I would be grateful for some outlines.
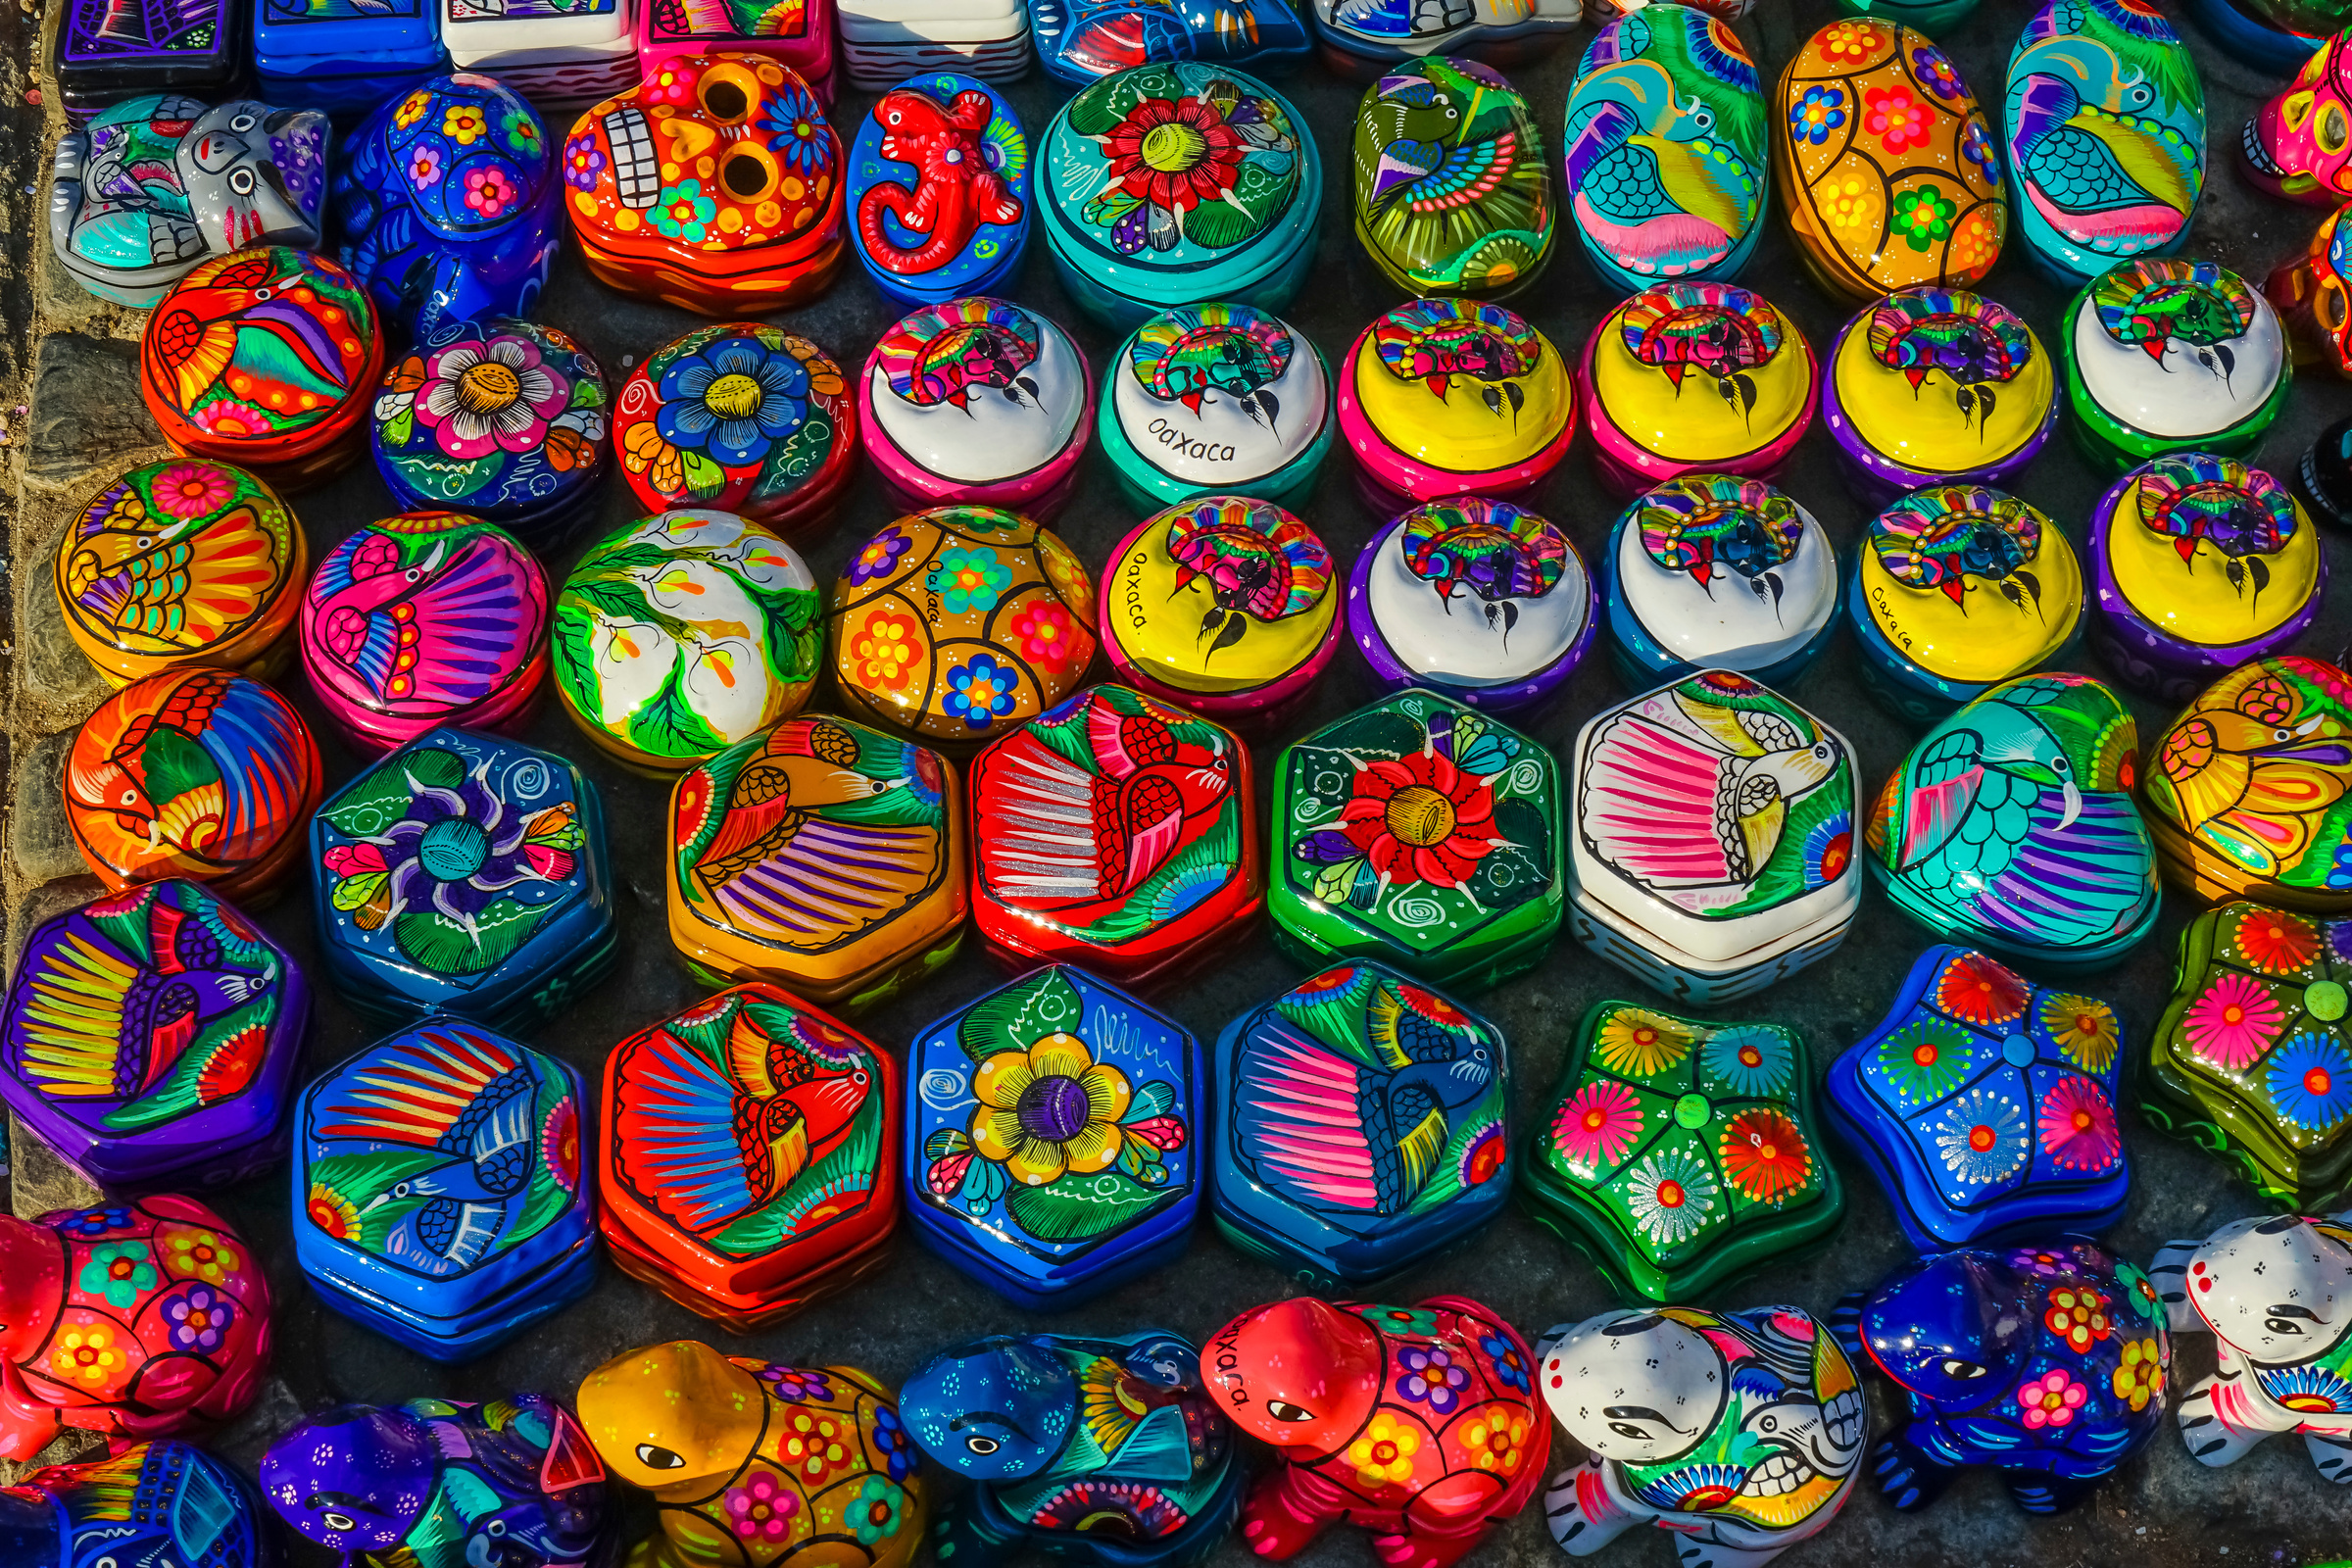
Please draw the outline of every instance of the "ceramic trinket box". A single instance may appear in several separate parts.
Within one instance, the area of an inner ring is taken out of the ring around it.
[[[2335,420],[2317,436],[2290,476],[2296,496],[2310,515],[2341,527],[2352,523],[2352,418]]]
[[[1572,369],[1540,330],[1503,305],[1455,299],[1421,299],[1396,307],[1360,332],[1342,360],[1337,404],[1340,434],[1355,460],[1358,489],[1372,510],[1390,514],[1431,500],[1473,494],[1524,503],[1563,459],[1576,426]]]
[[[1043,1335],[982,1339],[943,1349],[915,1369],[901,1392],[901,1420],[927,1459],[973,1483],[938,1529],[935,1550],[988,1568],[1012,1561],[1026,1545],[1102,1565],[1180,1564],[1202,1560],[1222,1544],[1239,1514],[1249,1473],[1203,1378],[1198,1349],[1179,1336],[1149,1330],[1116,1338]],[[1103,1424],[1090,1418],[1108,1399],[1120,1414]]]
[[[1544,1480],[1550,1445],[1549,1424],[1531,1388],[1534,1356],[1515,1329],[1480,1301],[1443,1295],[1405,1306],[1295,1298],[1245,1311],[1208,1340],[1212,1385],[1239,1430],[1279,1449],[1279,1460],[1255,1479],[1243,1508],[1243,1537],[1260,1557],[1279,1562],[1295,1556],[1336,1524],[1368,1529],[1382,1560],[1449,1568],[1526,1507]]]
[[[1863,876],[1852,852],[1860,795],[1849,744],[1812,715],[1755,681],[1728,670],[1706,670],[1602,712],[1583,727],[1572,753],[1571,930],[1591,950],[1672,996],[1704,1004],[1732,1002],[1772,984],[1836,951],[1859,907]]]
[[[573,123],[561,152],[569,220],[589,272],[610,286],[722,319],[806,304],[827,288],[846,254],[844,148],[808,81],[789,64],[758,53],[680,53],[648,65],[642,84],[595,106]],[[829,9],[829,0],[779,0],[775,11],[804,19],[808,10]],[[687,0],[650,0],[647,19],[682,9]]]
[[[1776,89],[1772,135],[1773,161],[1801,261],[1825,290],[1860,303],[1912,286],[1972,289],[1998,260],[2009,226],[2007,191],[1991,126],[1953,63],[1924,34],[1879,15],[1832,21],[1813,34],[1785,67]]]
[[[352,121],[447,68],[447,57],[440,39],[434,0],[257,0],[252,43],[254,63],[263,92],[274,102],[325,111]]]
[[[1567,102],[1564,133],[1566,186],[1574,222],[1588,260],[1603,281],[1631,294],[1669,281],[1730,280],[1743,270],[1763,229],[1768,188],[1764,103],[1757,70],[1739,37],[1724,21],[1688,6],[1655,2],[1606,22],[1585,51]]]
[[[583,109],[636,86],[642,74],[636,40],[639,0],[438,0],[440,34],[457,70],[490,74],[556,121],[553,130]]]
[[[765,983],[731,988],[619,1043],[606,1059],[596,1174],[603,1235],[618,1267],[681,1304],[744,1334],[768,1326],[871,1274],[885,1262],[899,1214],[900,1073],[894,1057],[807,1004]]]
[[[1038,1312],[1073,1306],[1176,1259],[1186,1249],[1202,1200],[1197,1126],[1206,1089],[1200,1042],[1179,1025],[1082,968],[1058,963],[1035,970],[936,1022],[913,1041],[906,1065],[905,1175],[914,1233],[924,1246],[1015,1303]]]
[[[2264,293],[2284,323],[2296,363],[2317,366],[2337,375],[2352,376],[2352,297],[2348,297],[2347,273],[2352,273],[2352,232],[2343,229],[2340,208],[2324,217],[2305,252],[2275,269],[2264,281]]]
[[[1216,1228],[1239,1250],[1320,1291],[1372,1285],[1470,1243],[1506,1201],[1510,1188],[1510,1059],[1501,1030],[1474,1011],[1382,964],[1362,960],[1328,968],[1233,1019],[1215,1044],[1208,1137]]]
[[[2055,972],[2093,970],[2114,963],[2153,930],[2159,910],[2155,850],[2130,793],[2139,771],[2133,716],[2106,686],[2087,676],[2052,672],[2026,676],[1998,685],[1930,729],[1886,781],[1868,813],[1864,839],[1872,869],[1896,906],[1932,932]]]
[[[1280,318],[1250,306],[1210,303],[1167,310],[1138,327],[1111,358],[1097,421],[1099,443],[1111,462],[1120,492],[1135,509],[1146,513],[1218,494],[1250,496],[1276,506],[1297,508],[1306,501],[1333,439],[1334,414],[1330,376],[1321,352],[1304,334]]]
[[[577,341],[558,327],[508,318],[445,322],[388,367],[370,415],[372,452],[377,470],[399,506],[411,511],[455,510],[498,526],[532,550],[552,554],[593,512],[601,485],[612,469],[609,431],[612,392],[602,368]]]
[[[1820,378],[1811,347],[1795,324],[1761,296],[1731,284],[1676,281],[1648,286],[1603,317],[1587,342],[1577,379],[1585,425],[1592,440],[1594,471],[1607,488],[1628,501],[1662,482],[1700,472],[1769,480],[1780,472],[1813,419]]]
[[[2146,1274],[2086,1240],[2068,1237],[2042,1246],[1948,1251],[1901,1266],[1874,1292],[1842,1300],[1832,1320],[1849,1355],[1894,1383],[1904,1420],[1873,1446],[1869,1459],[1874,1483],[1893,1507],[1907,1512],[1933,1504],[1962,1469],[1983,1464],[2000,1471],[2013,1500],[2030,1514],[2063,1513],[2148,1446],[2164,1423],[2172,1349],[2164,1310]]]
[[[1544,160],[1543,136],[1525,98],[1498,73],[1475,60],[1434,55],[1398,63],[1366,90],[1358,110],[1352,143],[1354,225],[1358,240],[1388,281],[1411,296],[1507,297],[1531,282],[1549,260],[1556,220]]]
[[[0,1346],[9,1397],[0,1403],[0,1458],[27,1462],[67,1430],[99,1434],[112,1446],[213,1431],[251,1405],[270,1372],[271,1341],[270,1292],[253,1249],[209,1206],[184,1196],[160,1195],[92,1208],[58,1210],[27,1220],[0,1212],[0,1320],[8,1325]]]
[[[569,715],[594,744],[629,766],[658,775],[682,771],[800,711],[815,683],[822,656],[821,592],[800,555],[767,528],[725,511],[669,512],[622,525],[580,558],[556,600],[552,636],[554,683]]]
[[[187,94],[216,101],[230,97],[244,74],[250,54],[251,9],[237,0],[178,0],[154,12],[128,11],[106,0],[81,0],[66,9],[51,47],[49,69],[71,126],[84,126],[93,117],[122,102],[155,93]]]
[[[1312,268],[1323,183],[1322,167],[1306,122],[1287,101],[1253,76],[1199,61],[1177,60],[1119,71],[1085,87],[1057,112],[1043,140],[1040,223],[1064,290],[1087,314],[1112,332],[1129,332],[1171,304],[1223,301],[1278,312],[1288,305]]]
[[[286,1526],[315,1544],[339,1552],[350,1568],[383,1568],[451,1548],[538,1568],[591,1568],[612,1558],[617,1514],[602,1463],[575,1418],[554,1397],[526,1391],[481,1404],[422,1396],[398,1405],[340,1404],[307,1417],[264,1452],[258,1472],[264,1494]]]
[[[196,882],[169,880],[103,897],[36,925],[26,938],[0,1022],[0,1100],[19,1121],[92,1184],[117,1191],[204,1190],[248,1180],[284,1157],[288,1145],[289,1083],[309,1031],[312,997],[292,957],[235,909]]]
[[[644,79],[659,82],[662,73],[697,58],[740,57],[746,65],[763,63],[793,72],[825,105],[831,102],[835,86],[834,0],[640,0],[638,46]],[[690,101],[694,84],[690,72],[685,77],[689,99],[654,97],[653,103]],[[725,105],[710,102],[706,93],[704,105],[723,120]]]
[[[2215,682],[2191,702],[2155,742],[2140,792],[2145,817],[2167,879],[2204,904],[2243,898],[2323,916],[2352,914],[2352,679],[2334,665],[2298,656],[2275,655],[2251,662]]]
[[[859,125],[850,153],[845,210],[855,210],[859,260],[877,287],[888,297],[917,307],[995,292],[1015,278],[1028,240],[1034,197],[1028,137],[1011,104],[985,82],[954,72],[909,76],[887,90]]]
[[[316,811],[310,830],[318,947],[338,992],[354,1009],[381,1023],[398,1023],[445,1012],[500,1031],[533,1031],[606,976],[616,956],[615,920],[603,816],[595,788],[567,760],[508,739],[441,727],[413,740],[361,775]]]
[[[906,1568],[924,1540],[926,1500],[917,1452],[884,1386],[856,1367],[799,1367],[748,1357],[726,1357],[699,1342],[677,1341],[625,1352],[593,1371],[581,1383],[576,1402],[582,1424],[613,1476],[654,1494],[659,1532],[641,1545],[648,1568],[682,1568],[721,1561],[759,1568],[805,1559],[809,1551],[861,1568]]]
[[[1010,84],[1028,74],[1032,57],[1028,11],[1020,0],[836,0],[839,53],[851,85],[859,91],[880,93],[910,76],[950,68],[990,83]]]
[[[2300,62],[2292,80],[2264,102],[2243,127],[2237,145],[2238,174],[2269,195],[2332,210],[2352,196],[2352,30],[2329,38]]]
[[[283,494],[317,485],[350,465],[365,448],[365,418],[382,372],[384,351],[376,311],[353,275],[322,256],[279,246],[265,246],[200,261],[158,302],[145,326],[138,358],[142,399],[168,443],[186,457],[240,466]]]
[[[835,585],[828,621],[834,673],[845,709],[893,730],[966,749],[999,738],[1058,704],[1080,685],[1096,652],[1095,581],[1060,537],[1016,514],[984,507],[955,506],[904,516],[876,533],[856,553]]]
[[[1435,692],[1410,690],[1386,697],[1284,748],[1275,761],[1269,904],[1278,948],[1299,965],[1316,969],[1338,958],[1370,958],[1466,995],[1484,991],[1540,963],[1559,930],[1566,903],[1566,850],[1561,825],[1565,796],[1550,750],[1495,720]]]
[[[281,1553],[248,1483],[227,1463],[184,1443],[169,1441],[130,1445],[106,1457],[46,1467],[25,1474],[14,1487],[0,1490],[0,1524],[22,1568],[91,1568],[126,1553],[163,1568],[275,1568]]]
[[[1655,1312],[1610,1312],[1548,1332],[1537,1347],[1539,1385],[1553,1417],[1586,1451],[1581,1466],[1555,1477],[1545,1496],[1550,1533],[1572,1556],[1592,1555],[1643,1524],[1674,1532],[1679,1545],[1746,1568],[1763,1568],[1784,1550],[1828,1529],[1850,1497],[1859,1479],[1868,1420],[1857,1372],[1827,1327],[1798,1307],[1767,1306],[1733,1311],[1671,1306]],[[1617,1388],[1640,1414],[1594,1404],[1592,1391]]]
[[[1621,514],[1601,550],[1600,572],[1611,657],[1626,684],[1639,688],[1708,669],[1730,670],[1769,684],[1788,682],[1808,667],[1835,634],[1838,592],[1838,562],[1827,532],[1805,508],[1764,481],[1701,471],[1671,480],[1642,495]]]
[[[623,382],[614,412],[614,441],[623,477],[648,510],[715,507],[794,539],[807,539],[828,527],[855,472],[859,424],[856,401],[838,365],[814,342],[778,327],[740,321],[696,328],[651,354]]]
[[[1472,0],[1436,10],[1399,0],[1304,0],[1319,60],[1339,76],[1371,82],[1401,66],[1436,55],[1499,67],[1532,64],[1558,49],[1583,19],[1581,0]]]
[[[2168,452],[2199,452],[2251,459],[2291,393],[2292,366],[2285,334],[2273,305],[2234,273],[2210,262],[2151,258],[2114,268],[2078,293],[2058,336],[2077,442],[2090,460],[2117,474]]]
[[[302,718],[279,694],[260,682],[220,670],[192,666],[143,678],[110,697],[82,723],[68,752],[64,791],[68,826],[91,870],[114,892],[178,876],[202,882],[222,899],[257,907],[299,859],[305,822],[320,797],[322,769],[318,748]]]
[[[1082,88],[1106,75],[1145,65],[1195,62],[1220,69],[1242,67],[1264,75],[1285,76],[1307,57],[1309,30],[1293,0],[1186,0],[1180,5],[1151,0],[1028,0],[1028,20],[1041,67],[1055,81]]]
[[[183,665],[199,664],[258,675],[273,674],[290,662],[291,631],[308,567],[305,534],[289,508],[260,479],[240,468],[199,460],[176,460],[131,468],[96,496],[63,528],[54,559],[53,581],[67,630],[100,675],[115,686]]]
[[[1932,725],[2005,680],[2069,660],[2080,644],[2085,596],[2081,565],[2063,531],[2035,507],[2013,496],[1979,484],[1936,483],[1906,494],[1870,521],[1858,551],[1846,609],[1860,656],[1856,665],[1865,686],[1878,700],[1915,725]]]
[[[885,331],[869,354],[858,381],[857,430],[893,505],[911,511],[951,504],[987,505],[1048,521],[1072,496],[1094,419],[1094,390],[1086,357],[1057,322],[1004,300],[973,295],[918,309]]]
[[[291,1182],[295,1261],[326,1306],[422,1355],[441,1362],[469,1361],[581,1298],[594,1283],[597,1265],[595,1200],[583,1180],[581,1084],[572,1067],[452,1015],[435,1015],[364,1049],[312,1083],[301,1103]]]
[[[2352,17],[2337,0],[2185,0],[2184,9],[2226,53],[2269,76],[2284,76],[2299,71]]]
[[[721,753],[686,774],[672,791],[665,875],[670,940],[697,977],[713,986],[754,979],[775,982],[825,1006],[855,1011],[882,1001],[949,960],[959,943],[969,905],[965,807],[956,770],[931,749],[830,715],[791,718]]]
[[[1391,690],[1424,686],[1485,712],[1507,713],[1535,706],[1559,691],[1589,652],[1599,618],[1597,592],[1584,561],[1565,529],[1510,503],[1467,496],[1416,506],[1378,530],[1356,557],[1348,581],[1346,624],[1376,680]]]

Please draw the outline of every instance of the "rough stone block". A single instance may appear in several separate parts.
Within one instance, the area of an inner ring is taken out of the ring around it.
[[[31,882],[42,883],[86,874],[86,863],[73,838],[63,807],[62,792],[66,759],[74,732],[55,733],[17,751],[8,847],[20,872]]]
[[[127,449],[158,445],[162,438],[140,396],[136,342],[66,332],[44,336],[38,349],[29,417],[31,426],[24,478],[28,489],[51,490],[63,487]]]

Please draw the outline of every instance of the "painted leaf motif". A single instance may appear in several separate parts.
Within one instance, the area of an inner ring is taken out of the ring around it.
[[[1159,1200],[1161,1194],[1117,1171],[1104,1171],[1088,1176],[1067,1178],[1042,1186],[1014,1186],[1005,1199],[1005,1209],[1015,1223],[1038,1240],[1054,1243],[1089,1240],[1127,1224],[1137,1211]]]
[[[1085,1009],[1076,990],[1059,970],[1049,970],[983,1000],[968,1010],[957,1025],[957,1045],[976,1063],[1003,1050],[1025,1051],[1039,1039],[1057,1032],[1078,1033]]]

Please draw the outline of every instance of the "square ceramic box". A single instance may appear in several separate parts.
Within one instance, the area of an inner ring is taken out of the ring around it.
[[[725,54],[766,57],[799,73],[822,103],[830,104],[834,89],[834,0],[638,0],[637,44],[643,74],[650,77],[664,64],[678,57]]]
[[[437,0],[441,37],[454,68],[492,75],[524,96],[545,113],[575,112],[634,87],[641,77],[641,66],[636,43],[636,13],[643,0]],[[548,129],[559,133],[565,127],[552,123]]]
[[[1008,84],[1025,76],[1031,62],[1031,38],[1026,6],[1019,0],[984,0],[962,7],[950,0],[838,0],[840,54],[851,85],[862,91],[880,92],[911,76],[937,72],[960,72],[991,83]]]
[[[68,118],[78,123],[111,105],[154,92],[182,92],[214,104],[231,97],[251,50],[247,40],[250,11],[244,0],[172,0],[153,8],[124,5],[119,0],[71,0],[57,31],[51,66]]]
[[[444,69],[449,61],[440,41],[435,0],[255,0],[254,58],[264,98],[280,107],[315,108],[354,118]]]

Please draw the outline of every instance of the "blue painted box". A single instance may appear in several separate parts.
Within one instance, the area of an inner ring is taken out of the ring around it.
[[[447,62],[438,31],[435,0],[257,0],[253,38],[254,57],[264,97],[277,106],[318,109],[353,118],[444,69]]]
[[[1076,86],[1143,64],[1197,60],[1214,66],[1243,66],[1260,74],[1284,75],[1304,62],[1312,43],[1311,32],[1291,0],[1028,0],[1030,27],[1042,65],[1048,75]]]

